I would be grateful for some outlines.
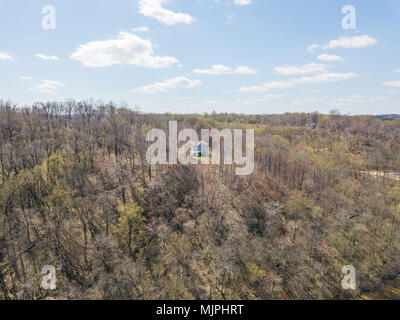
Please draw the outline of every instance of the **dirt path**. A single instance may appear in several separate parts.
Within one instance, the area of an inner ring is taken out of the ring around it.
[[[383,177],[391,179],[400,181],[400,172],[392,172],[386,173],[382,171],[360,171],[363,173],[368,174],[372,176],[377,178],[378,177]]]

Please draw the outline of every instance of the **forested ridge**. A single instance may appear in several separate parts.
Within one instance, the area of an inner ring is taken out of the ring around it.
[[[400,275],[400,181],[383,176],[372,176],[368,172],[400,172],[400,119],[386,120],[368,116],[348,116],[333,112],[328,115],[305,113],[275,115],[205,114],[200,115],[146,114],[110,103],[69,100],[61,103],[43,102],[26,109],[5,100],[0,103],[0,299],[353,299],[369,292],[378,292],[384,284]],[[146,133],[153,128],[168,130],[168,120],[176,120],[180,130],[184,128],[255,129],[255,170],[251,176],[236,176],[233,165],[149,165],[146,159]],[[53,291],[41,289],[42,267],[53,264],[57,271],[57,289]],[[357,290],[342,289],[342,268],[353,264],[357,273]]]

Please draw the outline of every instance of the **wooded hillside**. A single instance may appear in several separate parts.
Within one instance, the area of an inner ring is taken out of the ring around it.
[[[344,116],[337,113],[329,114],[240,115],[234,114],[175,115],[144,114],[108,103],[90,101],[76,102],[71,100],[61,103],[37,103],[31,108],[21,108],[9,102],[0,102],[0,299],[229,299],[351,299],[368,291],[377,292],[387,280],[394,279],[400,274],[400,181],[365,173],[369,171],[400,172],[400,119],[386,120],[364,116]],[[254,174],[242,177],[236,176],[232,165],[149,165],[146,160],[146,133],[152,128],[168,129],[168,120],[178,120],[179,128],[255,129],[256,146]],[[341,283],[343,265],[353,265],[357,272],[357,291],[344,291]],[[57,272],[57,290],[51,291],[40,288],[44,265],[55,265]]]

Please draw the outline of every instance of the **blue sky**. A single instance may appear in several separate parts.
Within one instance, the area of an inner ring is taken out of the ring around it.
[[[400,0],[367,1],[275,0],[89,0],[85,1],[65,0],[0,0],[1,19],[0,24],[0,69],[3,75],[0,79],[0,97],[28,105],[39,100],[87,99],[92,98],[119,103],[123,101],[146,112],[202,113],[211,111],[245,113],[321,112],[326,113],[335,108],[346,114],[367,114],[400,113]],[[342,7],[350,4],[355,8],[356,29],[344,29]],[[48,11],[42,12],[42,8],[49,5],[55,9],[55,21]],[[55,29],[43,29],[43,18],[46,23],[55,22]]]

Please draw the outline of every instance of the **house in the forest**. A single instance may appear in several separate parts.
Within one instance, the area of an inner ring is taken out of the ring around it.
[[[191,153],[192,156],[197,157],[208,157],[209,155],[209,144],[203,141],[201,141],[192,144]]]
[[[313,122],[311,123],[307,123],[305,126],[306,128],[315,129],[317,128],[317,124]]]

